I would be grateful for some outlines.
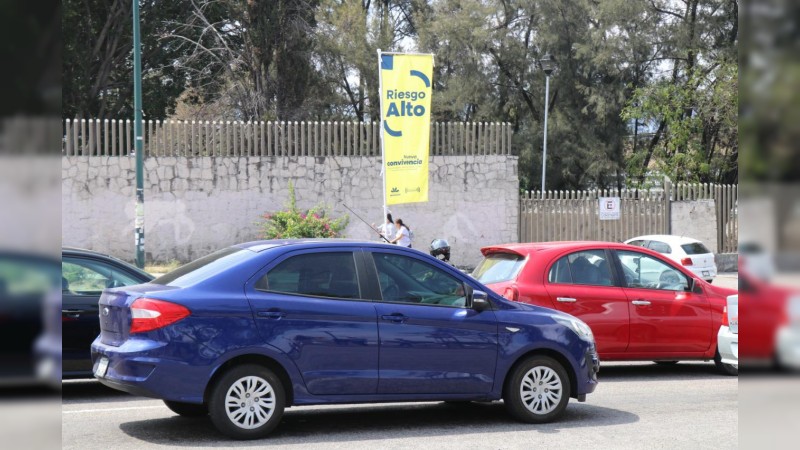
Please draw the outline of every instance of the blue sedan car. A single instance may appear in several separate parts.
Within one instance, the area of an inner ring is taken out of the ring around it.
[[[197,260],[146,284],[105,290],[99,302],[101,333],[92,345],[93,371],[103,384],[130,393],[163,399],[170,409],[183,416],[209,415],[218,430],[238,440],[264,437],[277,426],[286,407],[298,405],[412,401],[489,401],[503,399],[512,415],[523,422],[539,423],[553,420],[564,412],[570,397],[581,401],[596,388],[599,362],[590,328],[578,319],[553,310],[508,301],[488,291],[482,284],[435,258],[412,249],[378,243],[337,240],[257,241],[227,248]]]

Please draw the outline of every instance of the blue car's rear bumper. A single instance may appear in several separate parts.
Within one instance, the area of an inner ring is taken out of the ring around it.
[[[192,365],[185,362],[156,356],[165,344],[159,342],[143,340],[129,340],[118,347],[103,344],[98,337],[91,347],[94,375],[100,382],[112,388],[136,395],[189,403],[202,403],[205,387],[210,377],[211,367],[202,365]],[[102,375],[97,373],[99,363],[102,358],[108,358],[108,367]]]

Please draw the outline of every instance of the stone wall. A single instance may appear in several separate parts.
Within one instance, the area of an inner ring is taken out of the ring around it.
[[[382,194],[379,157],[150,157],[145,160],[145,248],[147,262],[187,261],[232,244],[259,239],[257,222],[262,214],[282,209],[287,200],[289,181],[295,185],[299,208],[309,208],[321,203],[328,205],[336,216],[348,213],[344,203],[369,221],[380,223]],[[471,156],[433,156],[430,160],[430,201],[426,203],[396,205],[390,208],[396,218],[401,218],[415,231],[414,247],[426,251],[432,238],[446,238],[453,249],[453,263],[473,267],[480,259],[479,248],[484,245],[517,241],[518,203],[517,157],[508,155],[475,155]],[[62,244],[105,252],[127,260],[134,259],[133,217],[134,213],[135,163],[133,157],[62,157]],[[376,239],[370,228],[351,215],[347,238]]]
[[[718,248],[717,219],[716,205],[714,200],[693,200],[689,201],[680,201],[672,202],[670,214],[671,218],[671,234],[689,237],[702,241],[712,252],[716,253]]]

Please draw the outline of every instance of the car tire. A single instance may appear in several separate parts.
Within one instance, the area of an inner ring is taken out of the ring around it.
[[[234,367],[223,374],[217,381],[211,391],[208,404],[209,414],[212,422],[220,432],[235,439],[244,440],[264,438],[275,429],[280,422],[285,406],[285,390],[280,380],[269,368],[251,363]]]
[[[718,350],[716,350],[714,358],[714,363],[718,371],[725,375],[732,376],[738,376],[738,366],[721,362],[721,357]]]
[[[673,366],[677,364],[678,364],[679,361],[675,360],[676,361],[654,361],[654,363],[658,365],[669,366]]]
[[[164,400],[165,405],[172,411],[177,414],[184,417],[203,417],[208,415],[208,409],[206,405],[202,404],[196,404]]]
[[[504,390],[504,402],[510,414],[519,421],[529,423],[545,423],[555,420],[563,413],[569,401],[570,395],[570,380],[566,370],[558,361],[546,356],[534,356],[517,364],[507,381]]]

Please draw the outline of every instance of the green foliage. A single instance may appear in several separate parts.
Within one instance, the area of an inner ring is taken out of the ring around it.
[[[350,218],[346,215],[336,219],[329,216],[327,208],[320,204],[306,211],[302,211],[297,208],[294,186],[290,182],[289,187],[289,198],[286,206],[286,210],[262,215],[263,221],[258,224],[261,229],[261,238],[266,239],[318,238],[331,238],[344,237],[342,233]]]
[[[735,183],[738,153],[738,68],[738,2],[726,0],[645,1],[615,0],[260,0],[157,0],[142,4],[145,113],[148,119],[168,116],[181,92],[192,106],[205,105],[221,119],[334,120],[379,120],[377,50],[429,52],[435,54],[432,118],[438,121],[501,121],[513,124],[513,148],[520,158],[519,175],[522,189],[538,188],[541,178],[544,111],[548,109],[547,189],[607,188],[642,183],[657,172],[682,180]],[[64,114],[130,117],[130,1],[64,0]],[[555,56],[558,67],[550,79],[550,96],[545,107],[545,76],[538,62],[546,52]]]
[[[634,153],[629,156],[627,172],[635,177],[642,178],[649,172],[661,173],[676,181],[704,182],[709,181],[724,181],[737,167],[735,156],[738,152],[738,68],[734,63],[723,62],[706,74],[696,73],[684,83],[675,83],[665,80],[636,90],[629,104],[622,112],[622,118],[648,124],[658,124],[664,126],[658,141],[648,160],[645,153]]]

